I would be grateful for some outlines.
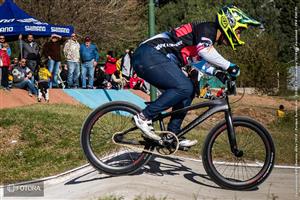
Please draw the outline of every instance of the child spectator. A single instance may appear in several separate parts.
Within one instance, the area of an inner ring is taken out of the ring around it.
[[[206,92],[207,94],[207,88],[210,86],[208,85],[210,84],[206,83],[201,90],[200,95],[201,98],[205,98]]]
[[[207,99],[213,99],[215,98],[214,94],[213,96],[210,88],[210,86],[207,82],[202,89],[200,93],[200,97]]]
[[[276,116],[279,118],[283,118],[285,115],[284,106],[282,105],[280,105],[278,110],[276,112]]]
[[[145,88],[144,84],[144,80],[138,77],[136,72],[134,72],[132,77],[130,79],[129,84],[131,89],[140,90],[141,90],[146,93],[149,94],[151,93]]]
[[[3,89],[8,91],[10,90],[8,82],[9,69],[10,63],[10,58],[8,54],[7,50],[9,47],[7,43],[4,43],[2,46],[1,50],[0,48],[0,66],[2,70],[1,85],[5,88]]]
[[[60,75],[59,73],[62,82],[65,86],[65,83],[67,83],[68,77],[68,72],[69,74],[68,69],[68,65],[66,64],[64,64],[60,66]],[[74,88],[78,88],[77,84],[75,87],[74,85]]]
[[[41,98],[44,97],[46,102],[49,102],[49,84],[51,76],[51,74],[47,68],[47,66],[45,63],[41,65],[38,72],[38,102],[41,102]]]
[[[225,88],[223,85],[220,90],[217,92],[216,97],[220,98],[224,98],[225,96],[225,91],[224,93]]]
[[[19,59],[18,58],[14,58],[13,63],[9,66],[8,77],[8,87],[11,88],[12,88],[13,84],[13,78],[12,71],[17,65],[18,67],[19,61]]]

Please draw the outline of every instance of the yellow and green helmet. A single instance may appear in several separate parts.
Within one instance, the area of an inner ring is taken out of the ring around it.
[[[250,26],[258,26],[262,24],[247,15],[241,10],[235,6],[233,5],[227,5],[229,6],[224,6],[217,14],[217,20],[220,27],[225,36],[228,40],[233,50],[235,50],[235,46],[237,46],[245,44],[245,42],[244,42],[237,37],[236,30],[239,29],[246,29]]]

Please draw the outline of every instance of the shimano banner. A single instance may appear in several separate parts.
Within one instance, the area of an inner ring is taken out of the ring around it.
[[[52,25],[38,20],[29,15],[21,9],[11,0],[6,0],[0,7],[0,34],[7,36],[16,36],[20,34],[26,35],[30,33],[39,36],[50,36],[55,33],[62,36],[71,36],[74,30],[73,26],[68,26]]]

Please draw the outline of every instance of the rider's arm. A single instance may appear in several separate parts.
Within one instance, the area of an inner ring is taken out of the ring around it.
[[[199,44],[198,42],[197,49],[198,55],[208,62],[223,69],[223,70],[227,70],[229,68],[230,64],[231,63],[227,60],[221,55],[220,55],[214,47],[211,40],[208,38],[202,38],[201,42]]]

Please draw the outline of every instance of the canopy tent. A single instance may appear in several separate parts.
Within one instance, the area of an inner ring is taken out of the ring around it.
[[[20,34],[25,34],[23,35],[32,34],[38,36],[44,36],[46,37],[55,34],[66,37],[71,36],[75,29],[71,26],[62,26],[49,24],[44,22],[40,22],[40,21],[34,18],[21,9],[11,0],[6,0],[0,7],[0,34],[7,36],[16,36]]]

